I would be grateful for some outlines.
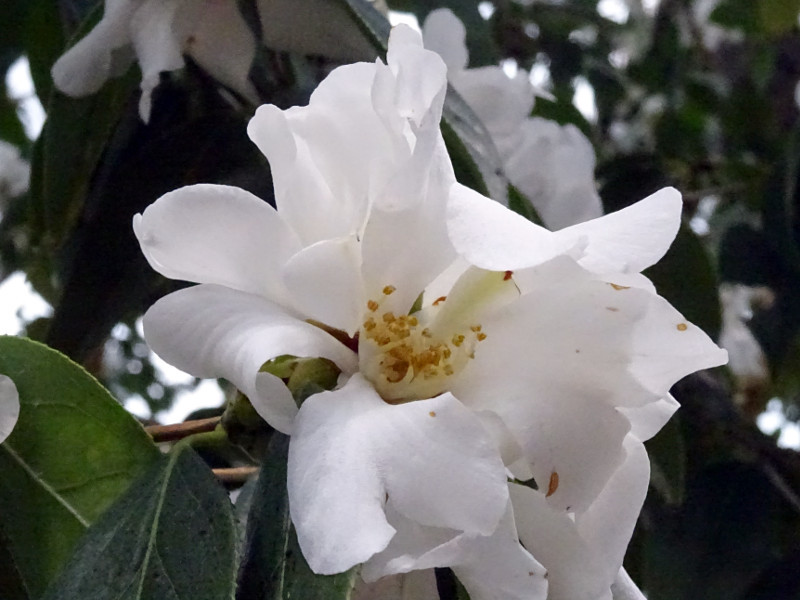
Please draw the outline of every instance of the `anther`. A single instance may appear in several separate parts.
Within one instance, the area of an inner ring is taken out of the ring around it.
[[[465,337],[466,336],[459,334],[455,334],[452,339],[452,343],[457,347],[460,347],[464,341]]]
[[[504,275],[503,280],[506,281],[510,280],[512,278],[513,272],[513,271],[508,270],[504,272]]]
[[[478,333],[476,337],[479,342],[485,340],[487,337],[488,336],[484,333]]]
[[[547,493],[546,494],[546,498],[554,494],[558,488],[559,484],[559,476],[557,472],[553,471],[550,476]]]
[[[442,296],[438,298],[433,302],[433,306],[438,306],[440,303],[445,301],[446,300],[446,296]]]
[[[388,285],[383,288],[382,293],[387,296],[393,293],[396,289],[393,285]]]
[[[367,308],[372,312],[374,312],[378,309],[379,305],[376,301],[372,300],[367,301]]]

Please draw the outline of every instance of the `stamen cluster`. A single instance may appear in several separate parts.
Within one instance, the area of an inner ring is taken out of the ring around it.
[[[376,372],[371,373],[374,385],[387,401],[404,401],[431,397],[447,389],[447,379],[463,369],[469,359],[475,358],[475,344],[487,338],[480,325],[463,326],[463,330],[449,331],[446,335],[436,334],[415,315],[395,315],[392,311],[380,312],[381,301],[369,300],[366,305],[367,315],[362,324],[361,340],[373,342],[377,351],[369,362]],[[386,286],[383,290],[384,297],[396,291],[394,286]],[[446,298],[438,298],[433,306],[439,307]]]

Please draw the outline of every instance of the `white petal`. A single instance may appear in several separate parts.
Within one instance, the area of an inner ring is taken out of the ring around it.
[[[395,78],[393,105],[400,116],[419,126],[428,118],[434,124],[440,121],[447,83],[447,67],[439,55],[423,48],[422,39],[418,32],[405,25],[400,25],[393,28],[390,35],[387,54],[387,64]],[[373,100],[383,95],[380,91],[373,90]],[[385,113],[377,102],[375,107],[379,114]]]
[[[701,329],[690,323],[664,299],[658,296],[651,296],[647,312],[636,327],[633,340],[633,357],[631,371],[645,387],[661,397],[666,396],[672,385],[685,376],[696,371],[725,364],[727,360],[727,352],[717,346]]]
[[[387,496],[399,513],[419,524],[484,534],[492,533],[503,513],[507,499],[504,468],[494,445],[476,418],[448,393],[429,400],[397,405],[386,404],[362,377],[356,373],[342,389],[313,396],[304,403],[297,418],[290,448],[289,467],[289,494],[293,520],[304,555],[315,573],[335,573],[345,570],[384,549],[396,531],[383,516]]]
[[[605,580],[609,586],[620,568],[637,519],[643,505],[648,488],[650,475],[650,464],[644,445],[632,436],[627,436],[624,444],[626,455],[624,462],[609,480],[607,485],[585,513],[576,515],[575,523],[582,538],[603,564]]]
[[[559,240],[575,242],[583,238],[588,241],[581,264],[589,270],[604,273],[617,271],[630,273],[639,272],[657,262],[666,252],[677,234],[680,224],[682,204],[680,193],[673,188],[664,188],[629,207],[594,220],[570,226],[555,233]]]
[[[509,488],[518,532],[521,542],[548,571],[548,600],[597,600],[610,585],[605,579],[604,568],[597,555],[590,550],[580,535],[573,521],[567,513],[551,508],[542,493],[520,485],[511,484]]]
[[[423,526],[397,512],[390,500],[386,503],[385,512],[387,520],[397,532],[386,548],[369,559],[362,567],[361,573],[366,581],[373,581],[391,574],[412,572],[436,567],[451,566],[462,560],[465,552],[465,541],[469,536],[453,529],[438,527]]]
[[[103,17],[94,29],[59,58],[53,66],[51,72],[56,87],[65,94],[75,97],[85,96],[97,92],[112,74],[113,52],[131,43],[128,26],[134,12],[138,9],[139,3],[133,0],[126,0],[122,2],[107,2]]]
[[[444,215],[444,206],[430,197],[424,199],[431,200],[409,210],[391,211],[373,210],[370,220],[365,230],[363,244],[364,278],[369,296],[376,298],[385,285],[393,285],[397,290],[387,299],[386,310],[393,310],[398,314],[407,313],[420,293],[455,260],[456,254],[449,242]]]
[[[173,32],[187,53],[193,57],[199,65],[220,82],[238,92],[254,104],[258,104],[258,95],[248,77],[256,50],[255,38],[241,14],[234,0],[195,1],[183,3],[177,13],[173,25]]]
[[[354,235],[349,237],[320,241],[295,254],[285,265],[283,273],[286,284],[295,299],[294,307],[308,316],[333,328],[342,330],[352,335],[358,330],[366,302],[361,279],[361,256],[359,244]]]
[[[2,443],[11,433],[19,417],[20,409],[19,396],[15,385],[11,379],[4,375],[0,375],[0,443]]]
[[[494,532],[487,536],[460,533],[455,530],[422,526],[402,516],[393,509],[390,500],[386,508],[387,517],[397,533],[386,549],[365,563],[362,570],[363,577],[369,581],[388,574],[440,567],[450,566],[467,589],[472,600],[533,600],[545,598],[547,587],[544,568],[519,544],[510,502]]]
[[[423,23],[422,32],[424,43],[426,48],[435,52],[441,56],[447,66],[448,70],[461,70],[467,67],[469,57],[466,45],[466,30],[463,24],[450,9],[440,8],[430,12]]]
[[[279,379],[267,373],[258,373],[264,362],[285,354],[303,357],[323,357],[332,360],[345,372],[354,372],[357,358],[351,351],[322,330],[292,316],[280,307],[261,297],[219,286],[205,284],[178,291],[161,299],[148,310],[144,318],[144,332],[146,341],[157,354],[169,363],[197,377],[225,377],[250,398],[254,407],[269,424],[285,433],[290,433],[297,408],[287,389]]]
[[[468,560],[460,564],[454,566],[453,570],[468,592],[471,600],[546,600],[548,585],[546,570],[527,550],[520,545],[510,502],[509,507],[495,534],[484,537],[473,537],[466,543]]]
[[[451,187],[448,208],[448,230],[451,241],[456,249],[467,261],[480,268],[496,271],[514,270],[538,265],[574,248],[579,239],[556,238],[554,234],[495,202],[460,184],[456,184]]]
[[[643,442],[648,440],[658,433],[680,406],[671,393],[655,402],[637,407],[621,407],[617,409],[628,418],[631,423],[631,434],[639,440]]]
[[[290,109],[285,112],[273,105],[261,105],[248,125],[248,135],[269,160],[273,179],[277,207],[281,216],[297,233],[303,243],[307,244],[351,233],[359,228],[364,215],[356,222],[351,222],[346,214],[345,198],[335,198],[322,175],[313,162],[307,142],[294,136],[287,116],[294,114],[298,109]]]
[[[166,194],[134,218],[134,230],[147,260],[156,271],[169,278],[202,283],[214,283],[243,291],[264,295],[278,302],[286,301],[286,293],[281,277],[282,265],[301,248],[295,235],[283,222],[274,208],[250,193],[235,187],[217,185],[199,184],[178,189]]]
[[[371,90],[377,66],[373,64],[359,63],[336,69],[317,87],[306,107],[294,107],[284,112],[269,106],[260,107],[248,127],[248,134],[270,161],[275,187],[277,208],[283,217],[299,235],[304,244],[359,233],[364,224],[372,190],[382,190],[399,161],[407,159],[412,154],[404,139],[399,139],[383,125],[372,104]]]
[[[160,72],[178,70],[184,66],[184,61],[181,45],[172,30],[172,25],[178,5],[177,0],[142,0],[130,21],[130,35],[142,73],[142,97],[140,101],[140,116],[146,124],[149,120],[152,90],[158,85]]]

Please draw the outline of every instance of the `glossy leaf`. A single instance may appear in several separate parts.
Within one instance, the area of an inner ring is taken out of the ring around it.
[[[65,50],[66,42],[61,22],[58,3],[47,0],[27,0],[26,5],[27,12],[24,23],[24,27],[19,28],[24,31],[23,41],[25,52],[29,62],[31,74],[35,87],[36,92],[43,105],[47,105],[53,90],[53,83],[50,71],[53,64]],[[93,24],[100,14],[96,13]],[[88,8],[81,12],[89,13]]]
[[[62,573],[45,594],[43,600],[219,600],[232,598],[235,584],[236,532],[232,508],[226,493],[196,453],[186,446],[178,445],[169,456],[163,459],[133,485],[89,530]]]
[[[2,336],[0,340],[0,372],[10,377],[18,388],[21,406],[20,418],[12,434],[0,448],[0,470],[3,474],[3,484],[0,488],[0,526],[5,538],[5,553],[13,557],[13,565],[5,560],[0,563],[0,573],[14,567],[33,597],[38,597],[69,557],[75,543],[91,523],[159,456],[159,452],[139,423],[86,372],[63,356],[41,344],[26,339]]]
[[[662,497],[666,504],[679,504],[683,502],[685,496],[686,478],[686,449],[679,423],[680,413],[669,421],[660,432],[646,443],[651,465],[651,485]]]

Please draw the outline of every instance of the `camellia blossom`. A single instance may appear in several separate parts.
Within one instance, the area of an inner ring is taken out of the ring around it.
[[[102,19],[93,30],[57,60],[51,71],[56,87],[67,95],[78,97],[96,93],[110,77],[123,73],[131,65],[134,52],[142,71],[142,93],[139,108],[141,119],[147,123],[150,115],[152,90],[158,85],[160,72],[177,70],[184,66],[184,54],[188,55],[212,76],[253,103],[257,103],[257,93],[247,77],[257,48],[255,39],[238,9],[236,0],[106,0]]]
[[[19,149],[15,146],[7,142],[0,140],[0,209],[4,209],[8,201],[21,195],[28,191],[30,176],[30,165],[26,160],[21,157]]]
[[[0,443],[4,442],[6,438],[10,435],[19,417],[20,409],[19,395],[15,385],[11,379],[4,375],[0,375]]]
[[[748,286],[741,284],[722,283],[719,288],[719,293],[722,312],[722,327],[720,335],[720,345],[728,351],[730,359],[728,367],[736,379],[737,392],[735,399],[739,405],[743,405],[749,402],[758,404],[768,385],[770,376],[766,357],[760,345],[747,324],[753,316],[753,305],[769,306],[775,297],[769,288]]]
[[[513,78],[508,76],[499,65],[468,69],[468,54],[465,41],[466,31],[460,20],[448,9],[438,9],[431,12],[423,23],[424,46],[441,54],[448,67],[448,79],[485,125],[500,155],[507,178],[532,204],[548,228],[557,229],[602,216],[602,207],[594,182],[595,153],[589,140],[572,124],[563,126],[553,121],[529,116],[534,105],[535,92],[524,70],[519,70]]]
[[[150,264],[164,276],[200,283],[162,298],[144,316],[144,335],[153,350],[170,363],[199,377],[225,377],[247,395],[260,415],[275,428],[291,435],[287,481],[291,514],[304,555],[316,574],[338,573],[361,563],[364,579],[450,565],[475,600],[546,598],[548,583],[542,563],[519,543],[514,493],[508,489],[507,467],[519,478],[534,478],[555,518],[588,513],[627,460],[626,436],[659,429],[668,416],[662,407],[670,385],[691,371],[724,363],[726,355],[659,296],[639,272],[661,258],[678,230],[682,202],[677,191],[666,189],[625,210],[553,233],[533,224],[499,204],[456,183],[439,129],[447,69],[437,54],[423,49],[420,36],[402,25],[392,30],[386,63],[360,63],[335,69],[317,88],[306,107],[260,106],[247,132],[271,162],[277,209],[236,187],[195,185],[166,194],[134,219],[134,231]],[[310,396],[298,409],[283,382],[260,367],[280,355],[327,358],[342,369],[338,388]],[[614,530],[617,516],[609,514],[608,528]]]

